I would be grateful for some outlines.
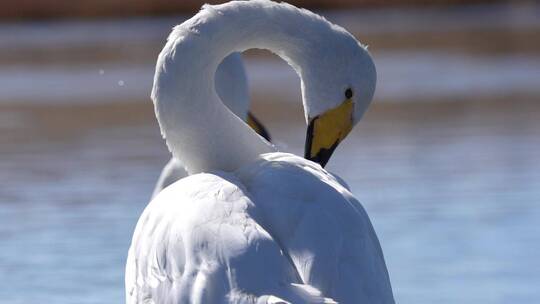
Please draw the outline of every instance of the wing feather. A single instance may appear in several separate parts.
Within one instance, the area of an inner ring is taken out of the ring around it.
[[[308,293],[299,291],[293,284],[298,283],[295,270],[278,245],[268,233],[254,220],[256,209],[234,176],[206,174],[198,174],[181,180],[166,188],[147,206],[136,227],[126,266],[126,303],[261,303],[272,297],[295,303],[324,303],[324,296],[312,296],[309,301],[305,300]]]
[[[283,153],[270,153],[263,156],[259,162],[239,171],[238,175],[260,211],[265,216],[258,222],[277,241],[290,257],[303,282],[319,289],[323,294],[343,303],[358,303],[366,299],[370,303],[394,303],[390,282],[382,251],[376,234],[365,210],[340,180],[323,169],[317,164],[291,154]]]

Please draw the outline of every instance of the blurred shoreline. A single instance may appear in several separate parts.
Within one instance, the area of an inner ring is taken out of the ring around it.
[[[227,2],[212,0],[208,1],[192,0],[172,1],[162,0],[134,0],[130,1],[120,0],[81,0],[77,1],[63,0],[29,0],[25,1],[5,0],[0,3],[0,19],[28,19],[73,18],[91,18],[124,17],[147,15],[169,15],[181,13],[193,14],[199,10],[203,3],[216,4]],[[466,4],[501,3],[508,5],[517,5],[524,2],[517,0],[512,1],[474,0],[439,0],[435,1],[427,0],[333,0],[289,0],[288,2],[296,6],[311,9],[346,9],[378,7],[401,7],[413,5],[435,7],[449,7]]]
[[[416,50],[420,47],[426,50],[439,50],[486,54],[526,54],[537,55],[540,50],[540,5],[532,2],[527,5],[509,5],[493,4],[456,6],[450,9],[422,7],[399,9],[390,8],[378,9],[329,10],[317,12],[333,22],[346,28],[364,43],[378,51],[399,50]],[[96,61],[111,63],[118,62],[149,61],[153,63],[172,27],[186,20],[191,15],[179,15],[171,17],[136,17],[120,19],[92,20],[56,20],[25,22],[12,22],[0,23],[0,65],[27,63],[47,65],[56,64],[72,64]]]
[[[430,102],[439,100],[510,98],[516,95],[525,95],[529,98],[540,99],[540,88],[536,83],[540,76],[540,4],[505,5],[501,4],[483,5],[455,6],[450,9],[430,8],[343,10],[321,12],[329,19],[351,30],[372,52],[378,68],[378,86],[375,98],[380,102]],[[172,26],[181,22],[186,17],[153,17],[94,21],[46,21],[26,23],[8,23],[0,26],[0,94],[0,104],[64,104],[149,101],[155,60]],[[277,58],[265,51],[249,51],[245,55],[253,99],[266,100],[265,96],[273,95],[272,102],[285,103],[298,103],[300,96],[299,81],[293,70]]]

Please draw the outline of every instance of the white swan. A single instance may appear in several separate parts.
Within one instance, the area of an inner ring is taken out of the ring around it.
[[[248,111],[250,102],[248,88],[246,72],[243,64],[242,57],[240,53],[235,52],[225,58],[218,67],[215,76],[215,87],[218,95],[225,105],[236,115],[247,122],[254,130],[266,139],[270,141],[270,136],[265,128],[253,114]],[[152,198],[156,196],[163,189],[178,180],[188,175],[182,163],[173,157],[172,157],[163,169],[153,191]]]
[[[126,265],[126,303],[331,303],[330,298],[341,303],[394,303],[392,291],[382,251],[367,214],[352,194],[318,164],[294,155],[278,152],[221,103],[214,89],[214,74],[220,61],[231,52],[255,48],[271,50],[287,61],[301,77],[304,108],[309,124],[305,155],[324,163],[338,144],[360,119],[372,99],[376,80],[375,68],[369,53],[345,30],[308,11],[264,0],[230,2],[222,5],[206,6],[195,16],[174,29],[158,58],[152,95],[158,120],[169,149],[185,164],[191,175],[167,187],[147,206],[136,226]]]

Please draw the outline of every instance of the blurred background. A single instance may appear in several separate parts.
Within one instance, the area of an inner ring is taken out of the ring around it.
[[[540,301],[540,68],[540,6],[537,1],[317,0],[291,2],[311,9],[348,29],[369,47],[377,66],[379,80],[375,100],[363,120],[335,153],[327,168],[345,179],[369,213],[383,247],[396,299],[400,303],[532,303]],[[194,1],[137,0],[29,1],[2,0],[0,6],[0,298],[4,303],[119,303],[124,301],[123,277],[125,260],[135,224],[150,196],[161,169],[170,156],[160,136],[149,97],[156,58],[172,26],[195,14],[202,2]],[[298,78],[286,64],[266,51],[248,51],[244,56],[249,78],[254,112],[268,128],[280,148],[302,155],[305,133]]]

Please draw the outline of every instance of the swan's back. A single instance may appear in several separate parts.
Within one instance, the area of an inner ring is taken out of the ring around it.
[[[342,303],[393,303],[391,288],[379,243],[367,215],[361,206],[337,180],[316,164],[293,155],[282,153],[271,153],[262,156],[260,160],[244,167],[233,174],[198,174],[182,179],[162,191],[148,206],[137,224],[129,254],[126,272],[126,295],[129,303],[139,303],[150,299],[154,303],[254,303],[272,296],[294,303],[324,303],[324,296],[333,298]]]
[[[256,221],[259,212],[242,188],[238,186],[239,182],[233,175],[196,174],[180,180],[162,191],[147,207],[138,222],[129,252],[126,270],[126,303],[266,303],[274,299],[282,298],[294,303],[327,303],[317,290],[299,283],[295,270],[283,254],[279,246],[272,238]]]

